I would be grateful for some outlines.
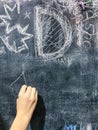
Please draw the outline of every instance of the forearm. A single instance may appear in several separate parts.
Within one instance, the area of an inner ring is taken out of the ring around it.
[[[27,121],[27,119],[17,116],[16,116],[11,126],[10,130],[26,130],[28,126],[29,121]]]

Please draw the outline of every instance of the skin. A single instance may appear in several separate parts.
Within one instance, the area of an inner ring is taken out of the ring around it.
[[[23,85],[21,89],[20,90],[17,101],[16,105],[16,109],[17,111],[16,116],[14,120],[10,129],[11,130],[26,130],[31,119],[31,118],[36,106],[38,98],[38,93],[36,89],[37,88],[33,88],[30,86]]]

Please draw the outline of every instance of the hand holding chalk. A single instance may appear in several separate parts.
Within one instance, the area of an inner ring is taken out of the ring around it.
[[[16,106],[17,113],[14,121],[10,129],[11,130],[26,130],[29,123],[31,119],[31,118],[36,106],[38,98],[38,93],[36,89],[37,88],[33,88],[30,86],[26,87],[28,86],[25,85],[24,84],[20,90],[17,101]]]

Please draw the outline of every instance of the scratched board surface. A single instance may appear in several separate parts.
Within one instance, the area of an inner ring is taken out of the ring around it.
[[[41,128],[45,130],[77,130],[75,129],[85,130],[87,124],[91,123],[94,129],[98,129],[98,0],[33,0],[2,0],[0,3],[0,114],[3,118],[5,123],[6,129],[10,129],[9,128],[15,116],[16,111],[15,108],[15,103],[19,90],[23,84],[31,85],[32,86],[36,86],[40,96],[37,111],[35,112],[34,119],[38,116],[38,120],[35,120],[36,124],[31,122],[31,128],[29,125],[28,129],[37,130],[42,130]],[[43,125],[40,129],[40,120],[44,121]],[[39,125],[39,128],[36,127],[35,124]]]

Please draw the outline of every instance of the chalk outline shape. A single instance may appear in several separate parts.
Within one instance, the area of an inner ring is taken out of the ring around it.
[[[57,10],[53,8],[51,8],[47,6],[36,6],[34,12],[35,19],[34,21],[35,27],[34,25],[35,39],[35,53],[37,57],[40,56],[38,57],[42,57],[46,59],[51,59],[58,58],[62,56],[63,56],[64,53],[67,52],[67,51],[71,45],[72,41],[72,28],[70,23],[66,16],[65,16]],[[43,14],[47,15],[51,17],[52,17],[58,21],[62,28],[64,35],[64,37],[67,36],[66,40],[62,48],[59,50],[55,52],[46,54],[44,53],[43,52],[42,40],[41,29],[42,31],[41,24],[41,15]]]

